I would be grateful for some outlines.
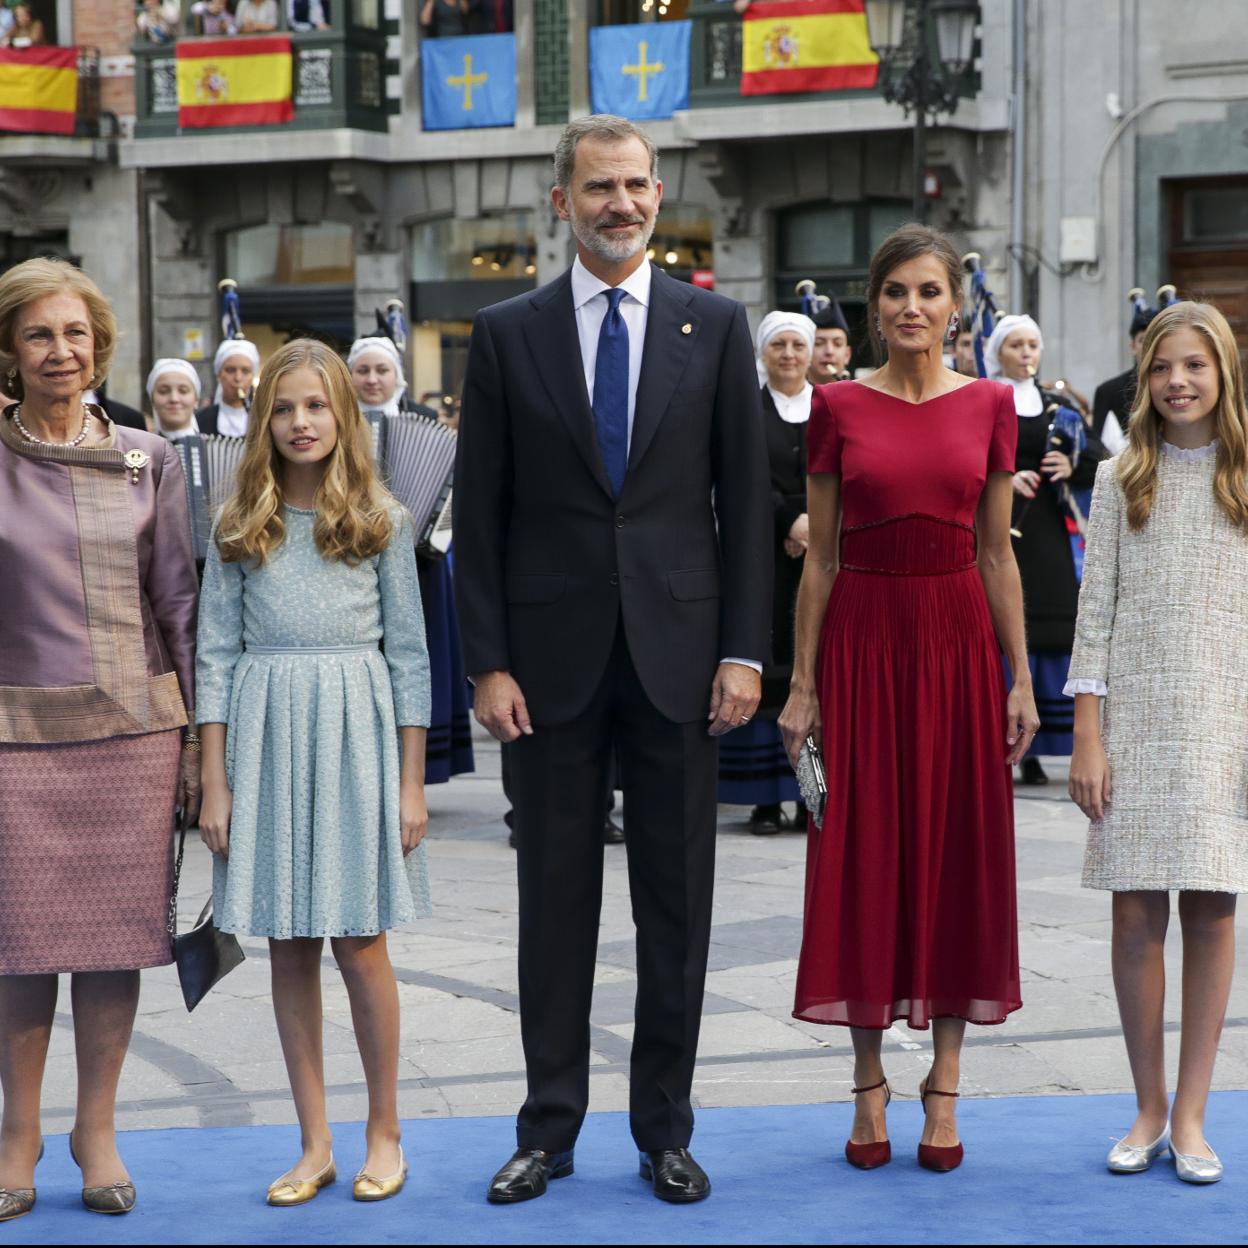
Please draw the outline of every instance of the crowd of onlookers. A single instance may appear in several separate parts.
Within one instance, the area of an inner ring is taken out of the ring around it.
[[[13,48],[22,48],[45,45],[52,41],[48,39],[44,23],[35,16],[31,4],[20,0],[7,0],[0,7],[0,47]]]

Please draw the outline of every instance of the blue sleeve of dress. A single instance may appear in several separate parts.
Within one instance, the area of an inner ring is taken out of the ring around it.
[[[431,719],[431,688],[430,665],[426,641],[424,616],[416,564],[414,531],[410,520],[405,514],[401,522],[396,524],[390,543],[379,557],[378,571],[384,650],[390,671],[397,726],[429,727]]]
[[[200,597],[196,654],[196,715],[199,723],[228,723],[234,671],[243,650],[243,591],[245,576],[242,566],[238,562],[225,563],[220,558],[214,535],[210,542]]]

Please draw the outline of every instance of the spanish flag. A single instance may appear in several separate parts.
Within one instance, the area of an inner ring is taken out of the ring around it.
[[[180,128],[283,124],[293,119],[292,66],[292,46],[289,36],[238,36],[226,39],[179,40],[175,49]]]
[[[0,49],[0,130],[73,135],[75,127],[78,92],[77,49],[73,47],[33,47],[26,49]]]
[[[744,13],[741,95],[828,91],[876,87],[879,62],[870,45],[863,0],[773,0],[752,4]]]

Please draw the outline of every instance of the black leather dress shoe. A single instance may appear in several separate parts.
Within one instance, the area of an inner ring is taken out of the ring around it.
[[[750,831],[756,835],[773,835],[780,832],[783,826],[783,813],[779,804],[757,805],[751,813],[749,821]]]
[[[711,1181],[686,1148],[640,1153],[640,1174],[643,1179],[652,1182],[655,1196],[671,1203],[690,1203],[705,1199],[711,1192]]]
[[[603,840],[606,845],[625,843],[625,833],[621,826],[608,814],[605,819],[604,834]]]
[[[573,1172],[573,1151],[556,1152],[519,1148],[491,1180],[486,1199],[491,1203],[515,1203],[532,1199],[544,1194],[549,1180],[570,1176]]]

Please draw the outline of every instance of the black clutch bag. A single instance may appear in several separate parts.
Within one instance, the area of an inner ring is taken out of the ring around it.
[[[186,836],[186,823],[184,812],[179,811],[178,822],[179,842],[168,921],[168,927],[182,992],[188,1012],[193,1011],[214,985],[246,959],[236,936],[217,930],[212,919],[212,897],[208,899],[194,926],[180,935],[177,931],[177,902]]]

